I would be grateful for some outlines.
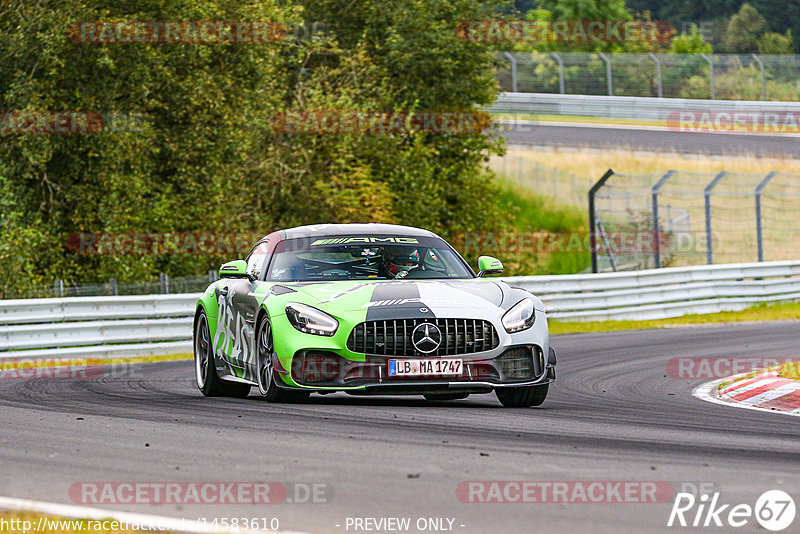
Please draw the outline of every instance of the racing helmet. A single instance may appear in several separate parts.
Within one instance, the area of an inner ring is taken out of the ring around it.
[[[383,269],[389,277],[396,278],[402,278],[408,275],[409,271],[418,268],[420,263],[420,255],[417,249],[411,250],[407,247],[386,247],[383,252],[382,259]]]

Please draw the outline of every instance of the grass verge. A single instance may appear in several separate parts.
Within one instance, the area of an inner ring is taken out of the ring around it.
[[[591,259],[589,254],[544,251],[536,249],[524,239],[529,233],[536,232],[565,233],[587,231],[584,211],[573,206],[556,204],[552,199],[540,195],[529,189],[519,187],[507,181],[500,181],[500,203],[507,208],[508,212],[513,219],[513,234],[498,237],[496,241],[487,239],[485,243],[480,244],[480,253],[498,256],[504,263],[506,275],[571,274],[580,272],[590,266]]]
[[[10,359],[4,362],[0,363],[0,370],[9,369],[46,367],[93,366],[144,363],[186,360],[194,358],[192,354],[186,353],[162,355],[140,356],[136,356],[124,358],[102,358],[92,357],[82,358],[78,357],[58,359],[48,358],[26,359],[23,350],[18,355],[14,354],[15,358],[18,356],[20,360],[14,359]]]
[[[537,150],[514,148],[509,148],[505,157],[510,159],[508,167],[512,169],[525,168],[525,163],[536,163],[561,170],[580,177],[585,177],[588,181],[595,182],[610,168],[619,173],[626,174],[662,174],[669,169],[715,173],[725,170],[732,173],[752,173],[765,175],[772,171],[779,170],[786,173],[800,173],[800,160],[792,157],[781,158],[749,156],[745,154],[722,158],[693,156],[687,157],[677,153],[645,153],[628,150],[604,150],[600,151],[586,150]],[[548,194],[557,194],[558,191],[544,190]],[[502,166],[498,163],[495,169],[501,172]],[[547,186],[549,181],[545,181],[538,186]],[[572,184],[555,184],[566,187]]]
[[[666,121],[660,120],[626,119],[622,118],[609,118],[589,116],[569,115],[557,115],[535,114],[523,113],[519,114],[497,113],[493,113],[491,117],[495,120],[522,120],[538,122],[552,122],[590,124],[628,125],[641,126],[667,126]]]
[[[795,380],[800,380],[800,361],[795,361],[793,362],[788,362],[781,365],[781,369],[778,375],[783,378],[787,378]]]
[[[800,303],[780,303],[778,304],[761,304],[739,311],[723,312],[712,314],[698,314],[666,319],[637,321],[633,320],[615,320],[591,322],[575,322],[559,321],[555,319],[549,320],[550,335],[578,333],[593,333],[617,331],[652,329],[680,326],[699,325],[717,323],[754,322],[784,320],[800,320]]]

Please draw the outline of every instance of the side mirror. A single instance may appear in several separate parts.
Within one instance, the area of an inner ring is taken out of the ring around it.
[[[503,269],[503,264],[497,259],[493,257],[489,256],[480,256],[478,260],[478,264],[479,268],[478,277],[482,277],[488,274],[497,274],[502,273]]]
[[[228,262],[222,265],[219,270],[219,274],[220,278],[250,278],[246,271],[247,271],[247,263],[243,260],[233,260],[235,261]]]

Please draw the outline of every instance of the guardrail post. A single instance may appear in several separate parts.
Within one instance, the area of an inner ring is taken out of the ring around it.
[[[766,98],[766,82],[765,67],[763,62],[756,54],[752,54],[753,57],[758,64],[760,69],[761,79],[761,95],[760,99],[765,102]]]
[[[710,99],[714,100],[715,98],[714,67],[712,59],[708,57],[705,53],[700,53],[701,57],[706,60],[709,66],[709,71]]]
[[[663,94],[662,75],[661,70],[662,62],[654,53],[650,52],[649,55],[654,61],[656,65],[657,94],[659,98],[663,98]]]
[[[111,289],[111,294],[116,297],[119,293],[118,292],[118,286],[116,278],[111,278],[110,277],[109,282]]]
[[[718,174],[715,177],[704,190],[705,204],[706,239],[707,249],[707,262],[709,265],[713,264],[713,250],[712,235],[711,212],[711,195],[714,188],[725,175],[728,174],[727,171],[723,171]]]
[[[517,64],[516,60],[513,55],[506,51],[507,52],[503,52],[504,56],[508,59],[511,65],[512,87],[512,92],[518,92],[517,79]]]
[[[598,272],[596,232],[595,205],[595,196],[597,191],[607,182],[609,178],[615,174],[612,169],[608,169],[606,172],[597,183],[593,185],[588,194],[589,206],[590,239],[591,253],[591,265],[593,274]]]
[[[560,94],[565,94],[564,66],[563,60],[559,54],[555,52],[551,52],[551,55],[556,59],[558,63],[559,85],[559,90]]]
[[[161,290],[161,294],[169,294],[169,279],[167,274],[165,273],[160,273],[159,275],[159,279]]]
[[[660,268],[660,254],[659,223],[658,200],[658,195],[660,190],[677,171],[675,170],[671,170],[664,174],[660,179],[653,187],[651,191],[652,209],[653,223],[654,263],[655,268]]]
[[[756,221],[757,239],[758,261],[764,262],[763,243],[762,211],[761,208],[761,196],[763,191],[768,184],[778,172],[774,171],[768,174],[757,186],[755,192],[755,201]]]
[[[613,84],[612,77],[611,62],[607,55],[602,52],[598,52],[599,56],[603,59],[606,65],[606,71],[608,90],[608,95],[613,97]]]
[[[64,297],[64,284],[63,280],[59,279],[56,279],[54,285],[54,294],[59,297]]]

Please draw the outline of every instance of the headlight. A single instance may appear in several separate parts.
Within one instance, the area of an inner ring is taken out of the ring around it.
[[[526,298],[515,305],[502,317],[502,324],[508,333],[518,332],[529,328],[535,323],[535,311],[532,299]]]
[[[294,328],[302,332],[312,334],[326,336],[333,336],[338,328],[338,321],[329,315],[319,310],[304,304],[296,303],[287,303],[285,308],[288,320]]]

